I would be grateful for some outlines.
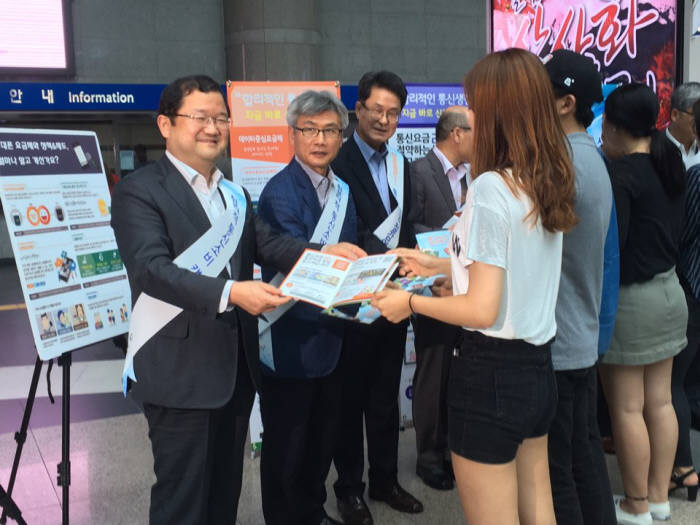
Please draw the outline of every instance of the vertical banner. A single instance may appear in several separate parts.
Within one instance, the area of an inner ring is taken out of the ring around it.
[[[662,105],[657,126],[665,128],[670,118],[670,97],[674,88],[676,76],[677,16],[677,0],[583,0],[576,2],[557,0],[492,0],[492,43],[494,51],[515,47],[525,48],[543,58],[556,49],[566,48],[590,57],[599,69],[604,83],[619,84],[638,82],[648,84],[657,94]]]
[[[233,179],[246,188],[250,194],[252,200],[256,202],[267,181],[290,162],[293,153],[288,137],[288,126],[286,120],[287,107],[294,97],[307,90],[330,91],[334,93],[340,98],[340,84],[336,81],[310,82],[249,82],[227,81],[227,98],[231,113],[231,122],[230,143]]]
[[[467,106],[462,86],[457,84],[406,84],[408,94],[406,104],[402,111],[396,133],[389,139],[389,146],[400,152],[410,161],[414,161],[426,155],[435,146],[435,126],[442,112],[448,107],[458,105]]]
[[[41,359],[48,360],[70,351],[127,332],[131,303],[126,271],[119,254],[110,221],[111,202],[97,138],[94,132],[0,128],[0,195],[35,345]]]

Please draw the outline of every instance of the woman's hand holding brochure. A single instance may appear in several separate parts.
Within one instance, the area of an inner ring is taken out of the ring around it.
[[[449,275],[451,273],[450,266],[450,259],[440,258],[415,249],[403,248],[397,248],[386,253],[397,255],[400,257],[400,261],[399,274],[407,276],[418,276],[427,277],[439,274]]]

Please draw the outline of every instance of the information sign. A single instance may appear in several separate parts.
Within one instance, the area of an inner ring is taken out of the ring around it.
[[[131,302],[127,277],[110,224],[111,203],[97,138],[94,132],[0,128],[0,195],[35,344],[41,359],[48,360],[67,352],[127,332]]]

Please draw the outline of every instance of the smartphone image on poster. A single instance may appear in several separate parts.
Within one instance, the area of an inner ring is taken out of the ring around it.
[[[67,282],[70,278],[72,274],[71,263],[75,262],[70,258],[65,256],[64,261],[59,270],[58,274],[60,281]]]
[[[72,146],[81,167],[84,168],[88,165],[89,161],[81,145],[76,143]]]

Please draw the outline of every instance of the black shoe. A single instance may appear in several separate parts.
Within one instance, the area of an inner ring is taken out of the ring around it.
[[[319,522],[319,525],[343,525],[343,522],[338,521],[334,519],[329,516],[325,516],[321,522]]]
[[[398,482],[394,482],[392,486],[387,491],[379,491],[370,487],[369,492],[369,497],[374,500],[382,501],[386,503],[395,510],[406,513],[421,513],[423,510],[423,504],[400,486]]]
[[[416,468],[416,473],[423,481],[426,485],[436,490],[450,490],[454,488],[454,482],[452,477],[449,473],[437,468],[433,468],[417,465]]]
[[[350,495],[337,498],[337,507],[343,522],[347,525],[373,525],[373,519],[367,506],[364,500],[361,496]]]

